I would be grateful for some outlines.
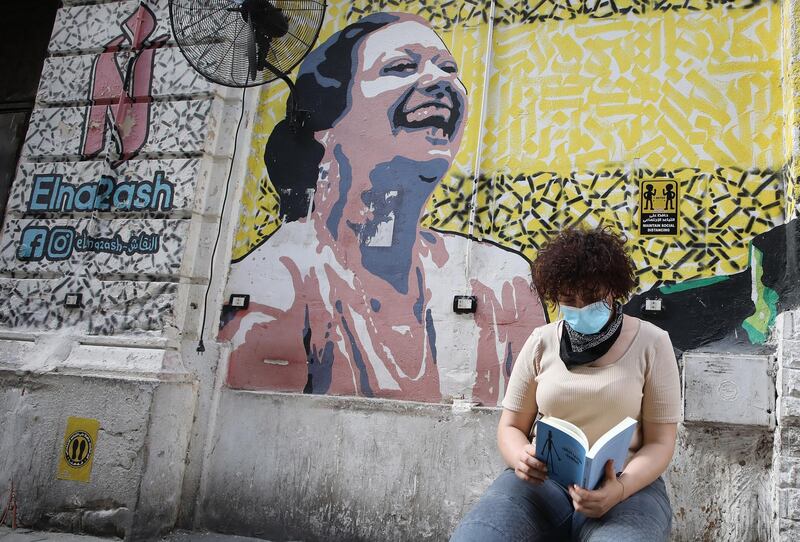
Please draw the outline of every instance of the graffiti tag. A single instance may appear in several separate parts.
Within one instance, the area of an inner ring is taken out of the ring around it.
[[[150,39],[157,27],[157,18],[151,9],[142,4],[120,24],[121,34],[106,45],[104,53],[98,56],[93,65],[89,97],[92,103],[86,117],[81,152],[86,157],[95,156],[103,150],[106,133],[109,127],[115,127],[111,132],[119,156],[124,160],[131,158],[143,147],[148,137],[150,111],[155,49],[161,47],[167,40],[168,34]],[[128,46],[136,53],[131,57],[125,50]],[[120,69],[120,65],[125,66],[125,73]]]
[[[40,174],[34,175],[32,192],[26,206],[29,212],[59,212],[129,210],[142,211],[170,211],[173,207],[174,185],[165,179],[164,171],[157,171],[152,181],[135,181],[119,182],[113,177],[104,175],[97,182],[88,182],[77,185],[63,180],[63,175],[51,174]]]
[[[112,237],[104,237],[92,236],[85,230],[79,233],[75,228],[67,226],[50,227],[42,226],[27,226],[22,233],[22,240],[17,252],[17,259],[28,262],[45,260],[56,261],[62,261],[71,257],[74,252],[82,252],[105,253],[118,255],[149,254],[156,254],[160,247],[160,235],[156,233],[150,234],[142,232],[131,234],[127,240],[123,240],[122,236],[117,234]]]

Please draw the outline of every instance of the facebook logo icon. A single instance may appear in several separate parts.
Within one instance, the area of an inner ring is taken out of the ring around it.
[[[17,256],[19,260],[26,261],[40,261],[44,256],[48,231],[47,227],[32,226],[23,229],[21,243],[18,249]]]

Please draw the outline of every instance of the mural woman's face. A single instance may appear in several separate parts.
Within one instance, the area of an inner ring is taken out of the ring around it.
[[[352,149],[374,156],[372,163],[387,162],[398,155],[419,162],[445,159],[448,168],[459,148],[466,117],[466,91],[458,76],[458,67],[453,57],[437,34],[423,21],[412,19],[392,24],[367,36],[361,43],[357,51],[357,61],[351,85],[349,110],[334,128],[338,133],[341,128],[362,149]],[[367,158],[363,155],[354,159],[359,160]]]

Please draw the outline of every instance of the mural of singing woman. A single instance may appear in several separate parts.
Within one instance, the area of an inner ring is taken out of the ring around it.
[[[491,405],[500,401],[514,358],[533,328],[544,323],[544,313],[537,296],[531,290],[529,264],[517,254],[461,236],[422,229],[419,222],[430,194],[450,169],[461,142],[467,116],[467,94],[455,61],[443,42],[423,18],[406,14],[372,14],[344,28],[319,46],[302,62],[296,82],[298,106],[312,113],[305,130],[293,134],[285,121],[275,126],[264,152],[269,176],[279,193],[283,224],[271,238],[232,265],[227,292],[250,293],[250,307],[224,322],[219,338],[232,342],[227,384],[234,388],[368,396],[437,402],[448,396],[462,396]],[[478,311],[473,314],[453,314],[453,296],[466,292],[478,297]]]

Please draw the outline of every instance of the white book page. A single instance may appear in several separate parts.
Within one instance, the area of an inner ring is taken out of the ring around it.
[[[587,453],[587,458],[593,458],[599,450],[601,450],[605,445],[607,443],[617,435],[625,431],[629,426],[637,424],[636,420],[630,417],[628,416],[598,439]]]
[[[562,419],[546,416],[540,420],[563,431],[571,436],[581,444],[585,450],[589,450],[588,439],[580,428]]]

